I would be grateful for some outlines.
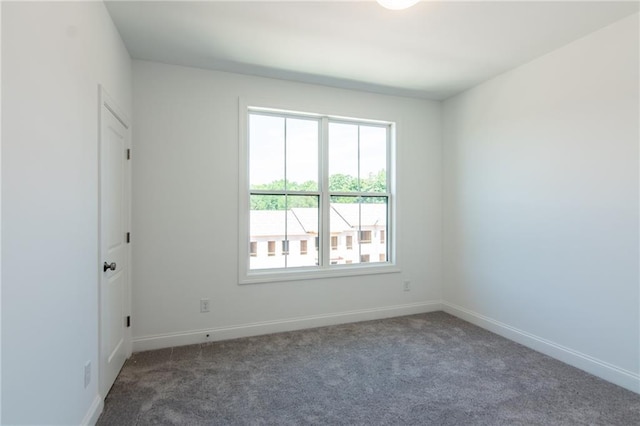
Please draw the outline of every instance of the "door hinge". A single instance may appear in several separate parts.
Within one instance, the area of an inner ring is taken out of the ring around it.
[[[126,152],[126,156],[127,160],[130,160],[131,158],[131,149],[127,149]]]
[[[132,317],[128,316],[126,318],[126,327],[130,327],[131,323],[131,318]]]
[[[126,235],[126,243],[130,243],[130,232],[127,232]]]

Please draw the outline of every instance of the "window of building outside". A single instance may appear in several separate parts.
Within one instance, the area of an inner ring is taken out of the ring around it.
[[[343,265],[386,263],[389,259],[389,239],[384,237],[389,233],[391,197],[389,177],[392,124],[376,122],[249,108],[247,125],[248,153],[248,202],[249,207],[248,236],[250,243],[248,271],[339,268]],[[282,256],[275,256],[277,239],[282,241]],[[259,251],[258,246],[267,243],[267,251]],[[380,237],[377,241],[371,237],[379,233]]]
[[[331,236],[331,249],[333,250],[337,250],[338,248],[338,237],[336,236]]]
[[[366,230],[364,231],[360,231],[359,236],[360,243],[365,244],[371,243],[371,232],[370,230]]]

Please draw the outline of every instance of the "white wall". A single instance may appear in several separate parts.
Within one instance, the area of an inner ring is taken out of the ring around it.
[[[76,424],[89,420],[99,407],[98,388],[98,325],[97,190],[98,84],[102,83],[126,112],[131,113],[131,60],[102,2],[38,3],[2,3],[2,292],[2,424]],[[84,389],[84,363],[92,362],[92,383]]]
[[[290,82],[139,61],[134,61],[133,214],[133,318],[134,350],[205,341],[205,331],[213,331],[210,340],[310,326],[438,309],[441,295],[441,159],[439,103],[413,99],[386,96]],[[292,282],[238,285],[238,96],[248,99],[273,99],[298,110],[394,121],[398,123],[398,245],[401,273]],[[211,313],[199,313],[200,298],[211,298]],[[412,291],[403,293],[401,282],[406,279],[412,281]]]
[[[638,79],[638,18],[636,14],[453,98],[443,103],[444,197],[444,298],[448,311],[488,327],[638,392],[640,388],[638,377],[640,357],[638,249],[638,146],[639,134]]]

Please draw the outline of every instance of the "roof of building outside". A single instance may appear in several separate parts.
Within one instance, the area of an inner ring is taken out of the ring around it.
[[[256,237],[279,236],[287,235],[292,236],[309,235],[318,236],[318,210],[314,208],[293,208],[287,211],[283,210],[250,210],[250,235]],[[386,228],[386,220],[387,208],[386,204],[353,204],[331,203],[330,218],[331,233],[339,233],[352,230],[357,230],[361,217],[361,226],[366,227],[378,226]]]

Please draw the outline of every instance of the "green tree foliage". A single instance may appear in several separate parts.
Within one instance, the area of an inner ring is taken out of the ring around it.
[[[330,191],[337,192],[386,192],[386,170],[380,170],[377,174],[370,173],[368,177],[359,181],[359,183],[357,178],[349,175],[337,174],[330,176],[329,181],[329,185]],[[331,198],[331,202],[338,203],[352,203],[356,202],[367,203],[381,203],[380,198],[376,197],[365,197],[335,196]]]
[[[386,170],[381,170],[375,174],[371,173],[368,177],[359,181],[357,177],[341,174],[334,174],[329,177],[329,189],[333,192],[386,192]],[[317,208],[319,203],[318,197],[314,196],[280,195],[251,195],[251,210],[284,210],[292,208],[309,207]],[[369,203],[378,203],[385,202],[385,197],[364,197],[338,196],[332,197],[331,202],[342,203],[352,203],[356,202]],[[317,191],[317,184],[313,180],[301,183],[287,181],[287,190],[294,191]],[[285,181],[281,179],[267,184],[256,185],[251,189],[264,190],[276,190],[281,191],[285,189]]]
[[[376,174],[371,174],[365,179],[361,181],[362,187],[363,192],[387,192],[386,183],[386,170],[381,170]]]
[[[341,174],[334,174],[329,177],[329,190],[337,192],[350,192],[359,190],[359,185],[357,177]]]
[[[291,195],[287,196],[281,195],[251,195],[251,210],[286,210],[291,208],[308,207],[312,207],[316,208],[318,205],[318,196],[303,196]],[[313,181],[308,181],[300,184],[295,182],[288,181],[287,185],[287,189],[291,191],[317,191],[317,183]],[[264,190],[285,190],[285,181],[281,179],[267,184],[256,185],[253,189]]]

